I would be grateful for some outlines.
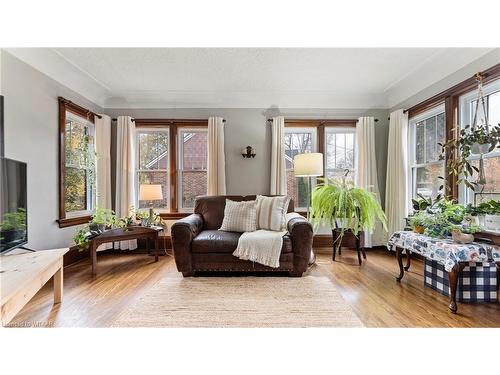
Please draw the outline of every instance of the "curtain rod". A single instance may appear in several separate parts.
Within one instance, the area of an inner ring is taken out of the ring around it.
[[[270,118],[265,121],[269,122],[272,122],[273,120],[274,119]],[[344,120],[349,121],[356,120],[354,119],[341,119],[339,120]],[[327,122],[332,120],[315,120],[318,121],[320,121]],[[378,122],[379,121],[378,119],[374,119],[374,122]]]
[[[75,103],[63,97],[58,97],[58,100],[63,103],[68,104],[70,104],[80,110],[87,112],[88,114],[92,114],[93,116],[98,118],[101,119],[102,117],[102,116],[94,112]]]
[[[117,118],[113,118],[110,120],[114,121],[117,121]],[[166,121],[170,121],[173,122],[177,120],[175,119],[171,119],[173,120],[168,120]],[[135,122],[135,118],[131,118],[131,121]],[[222,120],[224,124],[226,121],[225,119]],[[180,120],[184,120],[182,119],[177,119]]]

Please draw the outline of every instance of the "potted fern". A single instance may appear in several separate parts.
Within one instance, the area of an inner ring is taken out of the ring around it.
[[[377,221],[381,222],[386,231],[386,217],[377,199],[375,194],[366,190],[355,186],[344,177],[342,180],[319,178],[320,184],[317,185],[312,194],[312,199],[311,218],[316,227],[321,221],[325,221],[330,224],[335,240],[342,244],[343,235],[347,232],[351,232],[356,238],[363,229],[372,232],[375,228]]]

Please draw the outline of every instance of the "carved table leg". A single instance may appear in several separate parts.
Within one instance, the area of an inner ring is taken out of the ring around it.
[[[448,272],[448,276],[450,289],[450,300],[449,309],[450,309],[452,313],[456,314],[458,309],[456,301],[456,294],[458,282],[458,278],[460,273],[463,269],[465,267],[465,263],[459,263],[453,267],[452,271]]]
[[[402,257],[402,253],[403,249],[399,247],[396,247],[396,256],[398,263],[400,271],[400,273],[398,277],[396,277],[396,279],[399,283],[400,282],[404,275],[404,271]]]
[[[410,267],[411,263],[411,252],[408,248],[406,251],[407,258],[406,262],[406,266],[404,268],[405,271],[408,271]]]

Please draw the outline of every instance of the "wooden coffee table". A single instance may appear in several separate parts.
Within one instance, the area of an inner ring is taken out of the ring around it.
[[[92,264],[92,273],[95,275],[97,271],[97,249],[102,243],[116,242],[143,238],[147,240],[147,248],[149,251],[149,240],[153,240],[155,243],[155,262],[158,262],[159,242],[159,232],[164,229],[138,226],[133,226],[126,229],[113,229],[102,233],[94,237],[90,241],[90,253]]]

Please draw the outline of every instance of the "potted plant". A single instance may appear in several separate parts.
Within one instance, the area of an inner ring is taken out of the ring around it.
[[[350,230],[356,237],[361,230],[374,231],[377,220],[381,222],[386,231],[386,217],[374,193],[368,191],[354,186],[344,178],[340,181],[333,179],[318,178],[320,183],[315,187],[312,196],[311,218],[315,225],[319,225],[321,220],[325,220],[330,224],[332,231],[336,231],[338,235],[336,239],[341,242],[345,232]]]
[[[115,222],[116,218],[114,212],[110,209],[96,208],[91,220],[90,225],[90,230],[96,232],[102,233],[107,229],[105,228],[110,228]]]
[[[88,248],[89,244],[89,239],[91,235],[90,230],[88,225],[85,225],[85,226],[79,229],[75,235],[74,234],[73,240],[79,251],[82,251]]]
[[[415,233],[422,234],[424,234],[425,229],[425,225],[429,215],[427,212],[423,211],[419,211],[409,218],[409,222],[408,223]]]

